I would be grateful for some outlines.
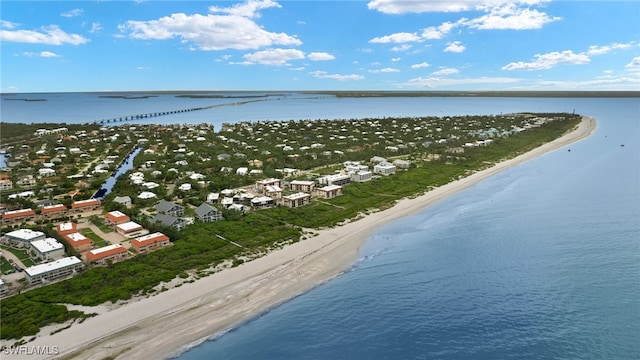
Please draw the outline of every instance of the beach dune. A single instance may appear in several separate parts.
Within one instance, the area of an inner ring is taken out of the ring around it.
[[[1,359],[49,359],[53,358],[74,359],[155,359],[166,358],[208,337],[222,332],[312,288],[348,269],[357,259],[360,247],[375,229],[389,222],[415,213],[461,190],[469,187],[503,170],[585,138],[595,131],[596,125],[594,118],[584,117],[581,123],[571,132],[534,150],[433,190],[414,198],[401,200],[392,208],[370,214],[360,219],[335,228],[320,231],[318,235],[272,252],[267,255],[234,268],[227,269],[198,280],[153,296],[128,303],[100,314],[52,335],[42,335],[25,345],[29,349],[54,349],[48,354],[3,354]]]

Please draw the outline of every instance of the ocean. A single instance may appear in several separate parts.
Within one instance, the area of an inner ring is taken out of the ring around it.
[[[191,112],[178,122],[228,122],[269,120],[433,115],[492,114],[522,111],[575,112],[597,118],[597,131],[587,139],[499,173],[420,212],[377,229],[363,247],[358,260],[341,275],[222,334],[216,334],[176,356],[180,360],[211,359],[571,359],[579,358],[640,359],[640,99],[496,98],[295,99],[291,98]],[[108,113],[82,107],[77,112],[66,110],[68,119],[100,118]],[[2,121],[20,121],[16,110],[2,107]],[[7,101],[18,107],[54,105],[47,102]],[[146,100],[99,99],[114,105]],[[177,122],[171,116],[153,121]],[[138,108],[126,109],[128,113],[145,112]],[[41,122],[40,111],[30,110]]]

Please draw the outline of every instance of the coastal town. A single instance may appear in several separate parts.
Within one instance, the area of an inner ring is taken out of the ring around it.
[[[340,208],[339,202],[333,203],[351,184],[375,182],[432,162],[451,164],[470,156],[477,149],[547,123],[571,117],[567,114],[511,114],[502,116],[300,121],[278,122],[245,122],[225,125],[217,133],[210,125],[125,125],[108,127],[92,125],[72,130],[64,126],[37,129],[26,139],[3,139],[6,166],[0,171],[2,271],[0,293],[4,297],[71,277],[93,267],[103,267],[173,245],[181,230],[197,223],[228,221],[248,213],[276,207],[297,208],[317,203]]]

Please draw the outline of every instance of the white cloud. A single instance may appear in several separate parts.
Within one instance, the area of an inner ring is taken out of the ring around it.
[[[632,59],[631,62],[625,65],[625,70],[632,72],[638,72],[640,75],[640,56],[639,56]]]
[[[459,53],[463,52],[466,48],[464,47],[460,41],[456,41],[446,44],[448,45],[444,50],[444,52],[450,52]]]
[[[430,64],[426,62],[421,62],[423,63],[415,64],[411,65],[411,68],[414,69],[425,68],[431,66]]]
[[[382,68],[384,69],[369,70],[370,73],[391,73],[400,72],[400,70],[399,69],[391,68]]]
[[[60,15],[64,17],[77,17],[82,15],[83,13],[83,9],[78,8],[65,12],[61,13]]]
[[[391,61],[394,62],[400,61],[402,59],[399,57],[394,57],[396,58],[392,58]]]
[[[295,68],[288,68],[289,70],[294,71],[301,71],[305,70],[305,67],[297,67]]]
[[[553,52],[545,54],[537,54],[534,56],[535,60],[530,62],[512,62],[502,67],[502,70],[541,70],[550,69],[561,64],[585,64],[590,62],[590,58],[585,54],[582,53],[576,54],[570,50],[566,50],[561,52]]]
[[[252,18],[259,18],[260,16],[259,10],[274,7],[280,8],[281,6],[274,1],[270,0],[248,0],[244,3],[236,4],[231,7],[225,8],[214,6],[209,6],[209,11],[212,13],[220,13],[243,17]]]
[[[103,29],[102,25],[98,22],[93,22],[89,31],[91,33],[95,33]]]
[[[89,42],[90,40],[77,34],[69,34],[62,30],[56,25],[50,25],[50,26],[42,28],[42,32],[30,30],[17,30],[13,31],[7,30],[0,30],[0,41],[9,42],[30,43],[52,45],[59,45],[66,44],[79,45]]]
[[[508,5],[498,6],[490,8],[489,13],[480,17],[471,20],[461,21],[461,24],[475,29],[484,30],[504,30],[508,29],[513,30],[540,29],[544,25],[551,22],[561,20],[561,17],[552,17],[545,13],[534,9],[526,8],[519,8],[514,4],[506,4]]]
[[[412,48],[412,45],[408,44],[403,44],[401,45],[392,47],[390,50],[396,52],[403,52],[408,50]]]
[[[4,20],[0,20],[0,27],[9,29],[13,29],[18,26],[19,26],[19,24]]]
[[[253,63],[257,63],[265,65],[283,66],[288,64],[289,61],[294,60],[304,59],[305,57],[304,52],[296,49],[281,49],[269,49],[248,54],[244,54],[244,58],[248,61]]]
[[[321,61],[334,60],[335,56],[325,52],[312,52],[307,55],[307,56],[309,60],[316,61]]]
[[[459,73],[459,70],[452,68],[444,67],[432,73],[431,74],[431,75],[438,76],[444,76],[453,75]]]
[[[323,71],[315,71],[309,74],[316,78],[327,79],[333,79],[341,81],[354,80],[360,80],[364,79],[364,76],[356,74],[350,74],[346,75],[338,74],[328,74],[327,72]]]
[[[417,0],[372,0],[367,5],[370,10],[376,10],[383,13],[390,14],[420,13],[431,12],[457,12],[473,10],[480,10],[495,6],[513,3],[515,4],[534,5],[546,2],[550,0],[433,0],[429,1]]]
[[[140,71],[148,70],[151,68],[143,66],[138,66],[136,69]]]
[[[232,49],[241,50],[255,49],[277,45],[289,46],[303,44],[297,37],[282,33],[276,33],[267,31],[252,19],[259,17],[259,10],[271,7],[281,7],[276,3],[269,0],[259,1],[249,0],[244,3],[235,5],[229,8],[209,7],[212,13],[204,15],[200,14],[187,15],[183,13],[177,13],[154,20],[144,21],[131,20],[119,26],[120,31],[132,38],[150,40],[164,40],[178,37],[184,43],[193,43],[197,49],[208,51]]]
[[[602,46],[594,45],[590,46],[587,52],[588,55],[600,55],[608,53],[614,50],[621,49],[628,49],[632,47],[635,42],[632,42],[623,44],[618,43],[614,43],[610,45],[606,45]]]
[[[429,40],[436,39],[440,39],[458,25],[457,23],[446,22],[436,27],[430,27],[423,29],[421,36],[425,39]]]
[[[410,79],[407,83],[400,84],[401,86],[434,88],[452,86],[480,84],[488,85],[493,84],[507,84],[520,82],[522,79],[503,77],[488,77],[468,78],[458,79],[435,77],[417,77],[419,78]]]
[[[40,54],[41,57],[51,58],[52,57],[60,57],[62,56],[55,53],[48,51],[42,51]]]
[[[418,42],[423,39],[415,33],[399,32],[401,33],[397,33],[380,37],[372,38],[374,39],[369,40],[369,43],[399,43],[414,42]]]

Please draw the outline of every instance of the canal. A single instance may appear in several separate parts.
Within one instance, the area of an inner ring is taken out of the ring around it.
[[[112,175],[108,178],[105,181],[101,187],[92,197],[99,200],[103,200],[105,196],[109,194],[112,190],[119,176],[120,176],[133,168],[134,158],[144,149],[140,146],[136,146],[124,159],[118,166]]]

